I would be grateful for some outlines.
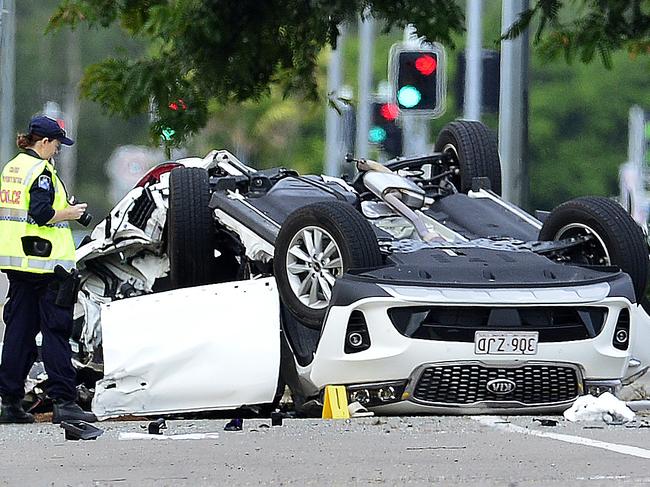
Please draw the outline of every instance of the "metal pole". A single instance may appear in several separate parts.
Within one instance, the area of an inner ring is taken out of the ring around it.
[[[67,38],[66,47],[66,60],[68,77],[65,95],[64,108],[65,129],[68,134],[73,140],[77,140],[77,132],[79,120],[80,108],[79,90],[78,86],[82,76],[81,45],[80,30],[72,30],[66,33]],[[63,177],[70,191],[76,191],[77,157],[78,143],[61,151],[61,169]]]
[[[338,176],[340,172],[341,156],[341,116],[337,110],[328,102],[326,114],[326,148],[324,174],[332,176]],[[343,76],[342,50],[344,41],[345,31],[343,26],[339,26],[340,34],[337,41],[337,48],[332,50],[329,62],[327,76],[327,90],[329,99],[338,104],[337,100],[342,82]]]
[[[374,31],[375,23],[369,9],[366,9],[359,20],[359,58],[358,81],[358,100],[356,122],[356,156],[362,158],[367,158],[369,154],[369,147],[368,134],[370,127],[371,108],[370,101],[372,85],[372,63],[374,55]]]
[[[0,104],[0,160],[3,165],[15,155],[15,131],[14,127],[15,105],[15,35],[16,31],[15,8],[15,0],[5,0],[2,4],[2,24],[0,37],[2,44],[0,50],[0,83],[1,87]]]
[[[502,194],[504,199],[518,205],[524,203],[526,195],[527,180],[525,162],[525,154],[527,138],[527,85],[528,79],[527,66],[528,36],[527,31],[513,40],[503,40],[501,46],[500,89],[499,118],[499,151],[502,163]],[[519,14],[528,7],[528,0],[503,0],[502,17],[502,30],[504,34],[517,19]]]
[[[628,130],[628,161],[632,163],[635,167],[641,168],[643,164],[645,148],[644,146],[645,140],[644,127],[645,115],[643,109],[636,104],[629,109]]]
[[[480,120],[482,101],[482,24],[481,20],[482,14],[483,0],[467,0],[467,23],[468,39],[466,53],[466,66],[464,112],[464,118],[468,120]]]

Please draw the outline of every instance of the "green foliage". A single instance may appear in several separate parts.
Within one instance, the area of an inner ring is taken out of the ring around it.
[[[208,100],[212,99],[223,105],[250,100],[259,100],[270,93],[270,86],[278,85],[282,95],[297,94],[309,100],[319,99],[315,74],[319,52],[327,45],[335,46],[340,22],[355,20],[368,6],[376,17],[383,20],[387,30],[413,22],[422,36],[452,44],[452,34],[463,30],[463,10],[452,0],[354,0],[319,0],[307,2],[303,0],[127,0],[116,2],[104,0],[64,0],[50,21],[51,28],[86,23],[91,26],[107,26],[117,21],[132,34],[149,43],[148,55],[138,60],[108,59],[89,69],[83,83],[84,95],[100,103],[109,113],[128,115],[147,112],[148,104],[143,100],[151,100],[158,118],[151,133],[155,136],[159,127],[172,127],[176,130],[175,145],[181,145],[206,122]],[[192,100],[193,113],[171,113],[164,108],[180,96]],[[123,86],[116,90],[116,83]]]
[[[66,31],[45,33],[45,28],[52,13],[60,2],[56,0],[21,0],[16,3],[17,25],[16,48],[16,108],[15,125],[17,131],[24,132],[31,117],[42,111],[45,103],[50,100],[59,103],[64,110],[66,95],[73,87],[68,79],[68,67],[66,57],[68,43]],[[78,157],[76,185],[71,190],[81,199],[88,202],[94,215],[100,217],[108,207],[107,189],[108,183],[103,166],[115,148],[120,145],[145,143],[147,139],[147,116],[130,117],[126,121],[102,113],[98,104],[83,100],[81,104],[75,144]],[[138,57],[143,50],[137,41],[126,36],[116,27],[90,30],[78,27],[82,65],[87,66],[120,52],[125,57]]]
[[[375,45],[374,81],[386,78],[389,45],[402,38],[399,27],[413,19],[420,34],[443,41],[448,50],[449,108],[443,117],[431,123],[431,142],[445,123],[461,115],[453,106],[456,54],[451,45],[463,46],[462,1],[317,1],[305,2],[272,0],[267,2],[209,0],[67,0],[61,3],[50,25],[90,26],[93,30],[84,33],[84,44],[92,44],[93,57],[85,57],[84,64],[98,63],[88,69],[83,84],[84,93],[110,113],[128,116],[135,113],[154,114],[150,137],[158,145],[163,128],[175,130],[174,146],[185,143],[185,137],[197,131],[200,136],[188,140],[192,151],[200,155],[215,147],[232,150],[257,167],[284,165],[305,172],[320,172],[324,154],[323,131],[327,94],[324,88],[328,46],[336,42],[340,20],[348,20],[349,36],[344,45],[345,83],[356,89],[358,46],[355,36],[356,15],[368,4],[388,35],[379,36]],[[647,86],[648,61],[640,55],[647,52],[648,1],[540,0],[532,3],[526,20],[508,34],[517,34],[528,21],[536,35],[537,55],[531,57],[529,153],[531,208],[549,209],[570,197],[587,194],[616,194],[618,167],[626,158],[628,108],[634,103],[650,108]],[[98,194],[102,175],[93,160],[107,157],[114,145],[132,140],[135,122],[106,124],[94,104],[86,104],[78,145],[91,163],[80,165],[83,182]],[[500,36],[501,2],[484,2],[484,45],[491,46]],[[118,25],[146,46],[146,50],[117,55],[104,27],[111,26],[112,37]],[[63,70],[52,70],[46,62],[19,64],[19,80],[25,69],[54,84],[65,78]],[[38,54],[44,47],[25,41],[25,59]],[[181,98],[187,104],[187,111],[171,110],[168,105]],[[38,0],[21,0],[21,6],[34,4],[32,15],[36,17]],[[483,116],[492,129],[497,129],[496,115]],[[27,95],[23,103],[33,113],[37,104]],[[600,63],[582,64],[598,58],[613,69],[604,71]],[[96,63],[110,52],[113,57]]]
[[[509,38],[517,37],[534,19],[539,19],[535,40],[546,59],[554,59],[562,55],[569,64],[577,57],[581,63],[590,63],[597,54],[605,67],[612,69],[612,53],[619,50],[626,50],[631,54],[647,53],[650,49],[650,6],[646,0],[582,0],[575,2],[560,0],[537,0],[532,7],[525,11],[504,37]],[[575,8],[575,3],[579,3],[579,8]]]
[[[650,108],[650,94],[647,89],[647,75],[650,65],[647,59],[632,60],[624,53],[613,54],[614,69],[606,70],[598,63],[568,67],[562,62],[548,62],[542,57],[534,57],[530,87],[530,142],[529,159],[532,208],[551,209],[559,203],[572,197],[587,195],[614,195],[618,193],[618,167],[627,159],[628,112],[633,103]]]

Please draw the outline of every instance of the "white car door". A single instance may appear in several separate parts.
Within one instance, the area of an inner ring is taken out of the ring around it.
[[[271,403],[276,393],[280,362],[280,322],[279,299],[274,278],[268,278],[187,288],[118,301],[102,306],[102,320],[105,375],[97,384],[92,410],[101,419],[129,414],[162,414],[237,408],[243,405]]]

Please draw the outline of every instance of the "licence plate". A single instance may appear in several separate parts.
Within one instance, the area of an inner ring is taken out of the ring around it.
[[[474,340],[475,350],[475,354],[494,355],[506,354],[525,355],[535,355],[537,352],[538,336],[538,332],[522,332],[476,331]]]

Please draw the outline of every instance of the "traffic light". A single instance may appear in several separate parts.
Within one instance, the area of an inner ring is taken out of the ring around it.
[[[481,110],[485,113],[498,113],[499,106],[500,76],[500,56],[499,52],[494,50],[482,49],[482,97]],[[457,73],[455,79],[455,88],[457,109],[462,112],[464,108],[465,87],[466,65],[466,58],[465,51],[461,51],[458,56],[457,60]]]
[[[183,99],[179,98],[172,101],[167,105],[170,111],[175,112],[179,115],[183,115],[181,113],[187,111],[188,107],[186,103]],[[176,132],[172,127],[167,125],[162,125],[160,131],[160,136],[163,141],[168,142],[172,141]]]
[[[413,114],[427,115],[433,117],[441,115],[444,111],[445,92],[444,53],[443,47],[435,43],[429,47],[413,48],[405,47],[401,44],[396,44],[391,51],[391,75],[395,102],[401,112]]]
[[[368,135],[369,142],[379,145],[384,152],[386,152],[389,157],[393,158],[402,154],[402,129],[395,123],[399,113],[397,105],[393,103],[383,102],[372,102],[372,117],[371,124]]]

